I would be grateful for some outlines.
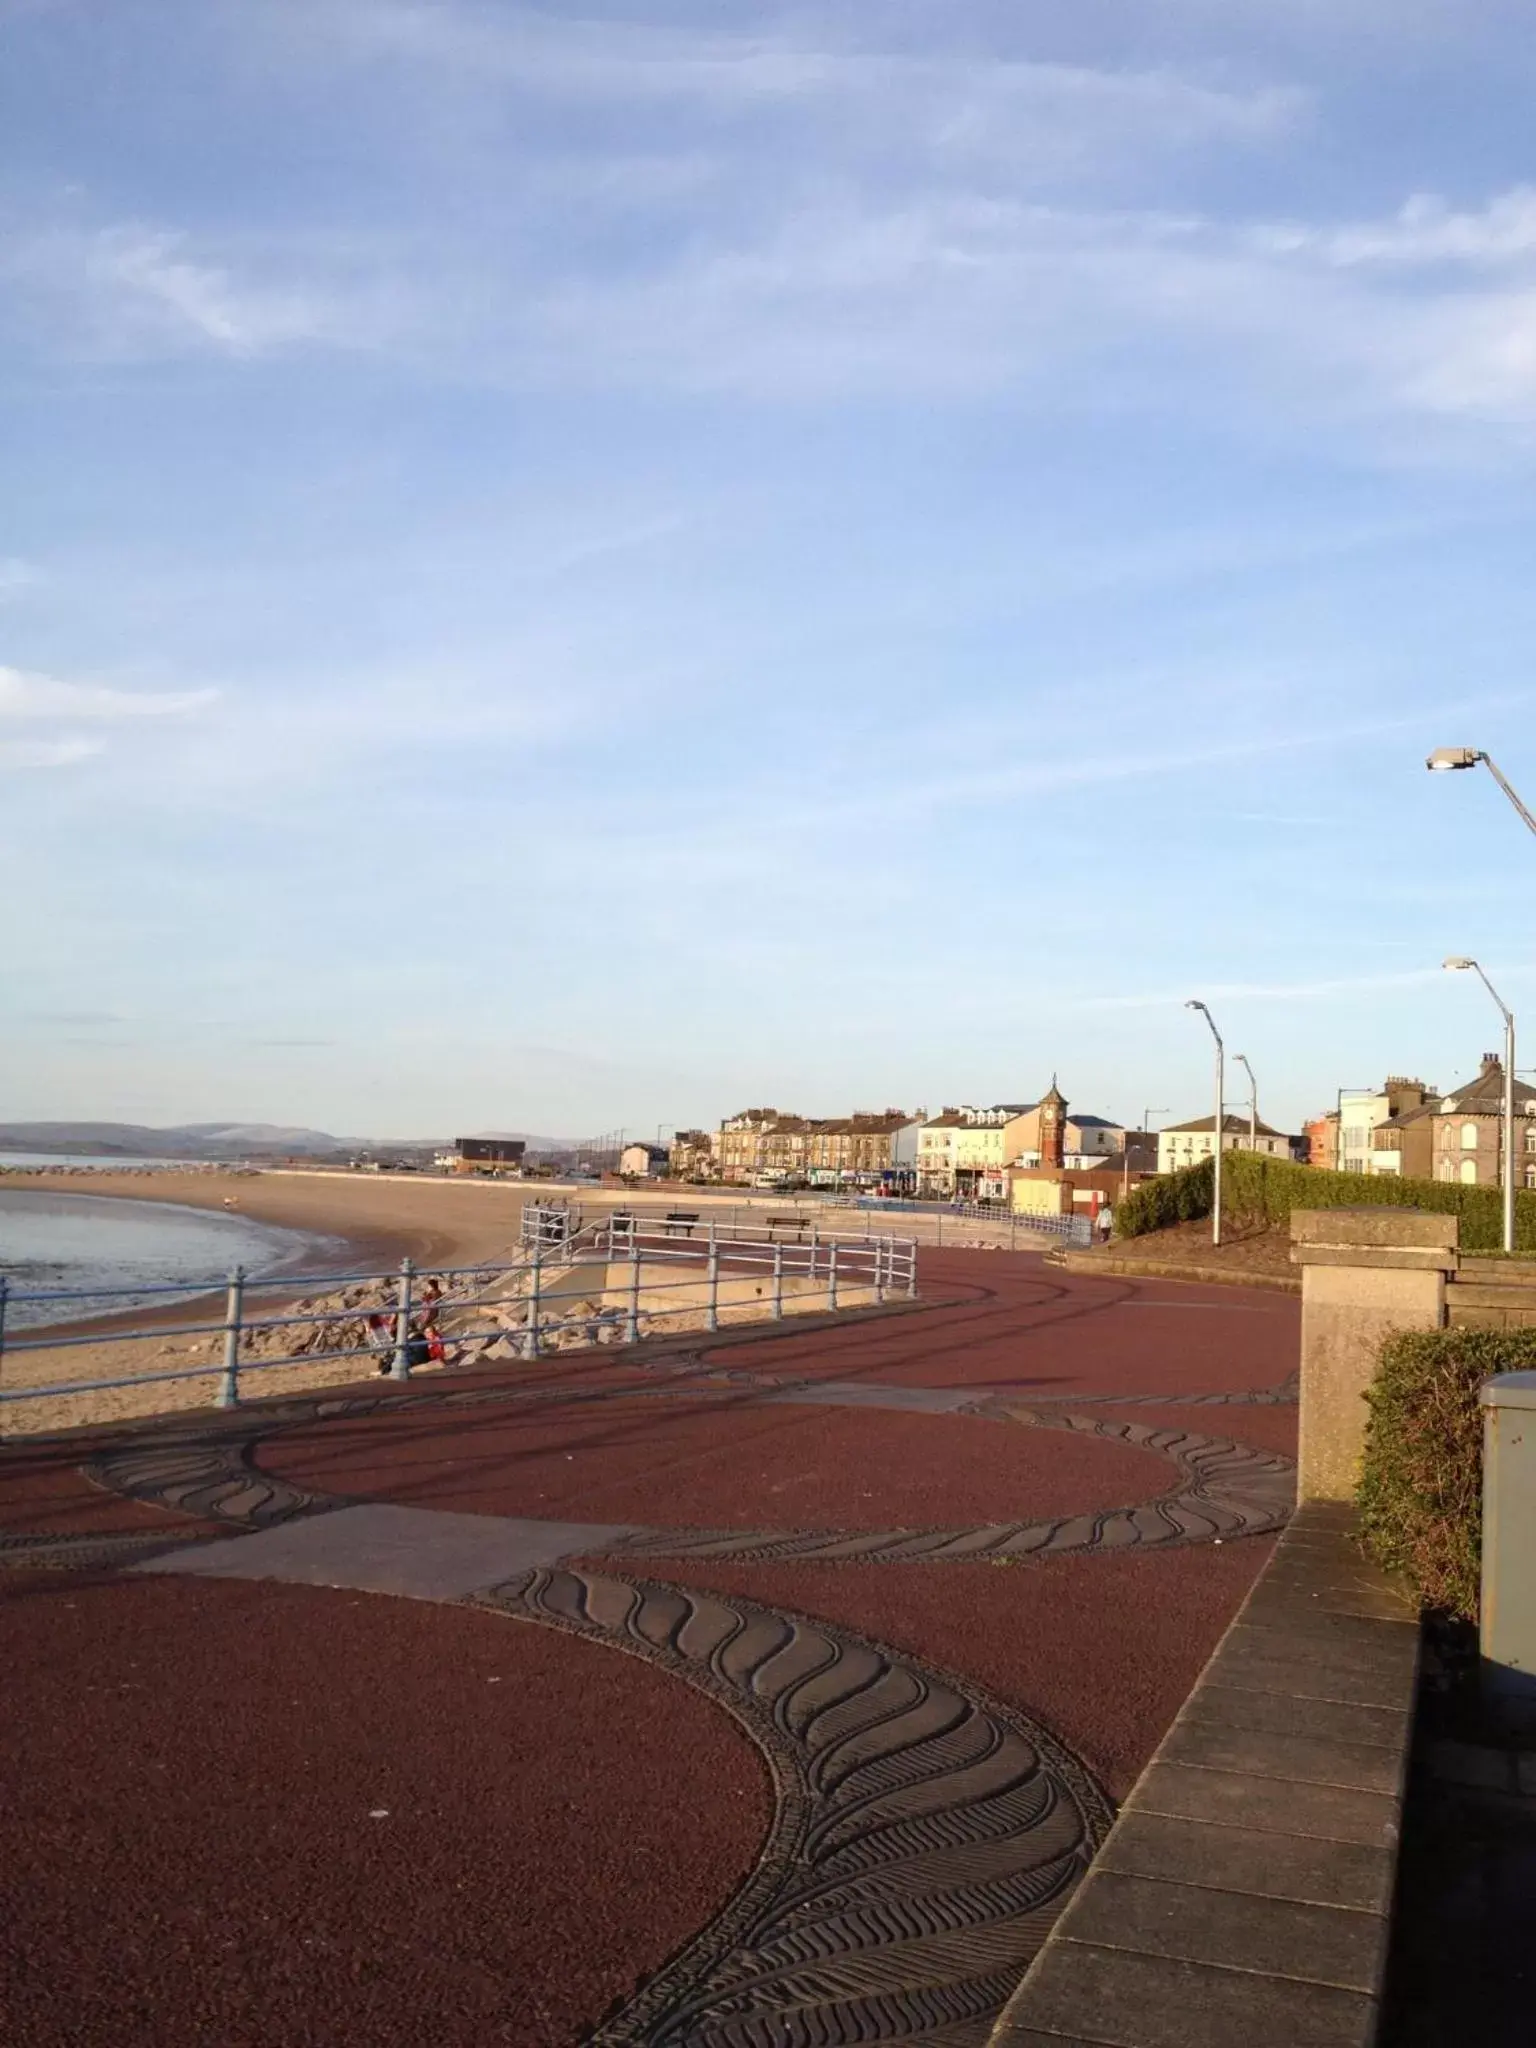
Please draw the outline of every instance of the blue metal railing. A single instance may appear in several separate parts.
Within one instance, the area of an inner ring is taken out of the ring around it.
[[[1085,1248],[1093,1242],[1093,1227],[1089,1217],[1019,1211],[978,1202],[933,1202],[883,1197],[849,1197],[843,1205],[874,1213],[923,1215],[943,1221],[962,1220],[984,1222],[1056,1237],[1075,1247]]]

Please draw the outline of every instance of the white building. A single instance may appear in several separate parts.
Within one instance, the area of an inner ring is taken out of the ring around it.
[[[946,1108],[922,1124],[917,1133],[916,1173],[920,1193],[948,1197],[958,1193],[968,1198],[980,1198],[983,1183],[997,1184],[1004,1168],[1020,1160],[1033,1135],[1032,1113],[1036,1104]]]
[[[1338,1100],[1339,1128],[1338,1159],[1339,1170],[1390,1175],[1403,1171],[1400,1148],[1376,1144],[1374,1134],[1382,1127],[1431,1106],[1436,1099],[1435,1092],[1417,1079],[1390,1075],[1380,1089],[1340,1090]]]
[[[643,1142],[634,1142],[624,1147],[619,1157],[619,1171],[621,1176],[639,1178],[665,1178],[669,1170],[669,1153],[667,1147]]]
[[[1125,1128],[1099,1116],[1069,1114],[1066,1119],[1064,1141],[1064,1166],[1071,1170],[1088,1170],[1100,1165],[1105,1159],[1121,1157],[1125,1147]]]
[[[1164,1174],[1199,1163],[1213,1154],[1214,1116],[1208,1116],[1164,1129],[1158,1133],[1158,1173]],[[1251,1147],[1249,1118],[1229,1113],[1223,1120],[1222,1151],[1254,1149],[1261,1154],[1289,1161],[1294,1157],[1295,1141],[1259,1120]]]

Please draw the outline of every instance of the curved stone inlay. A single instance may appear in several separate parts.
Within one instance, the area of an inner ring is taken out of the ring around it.
[[[1050,1414],[988,1404],[971,1411],[1038,1427],[1091,1435],[1157,1452],[1173,1460],[1185,1480],[1183,1487],[1151,1502],[1030,1523],[986,1524],[957,1529],[828,1532],[681,1530],[647,1533],[626,1543],[625,1552],[656,1556],[805,1561],[940,1562],[992,1557],[1050,1556],[1214,1540],[1269,1533],[1285,1525],[1294,1504],[1294,1465],[1287,1458],[1223,1439],[1105,1418]]]
[[[897,1388],[891,1405],[911,1406],[927,1392],[937,1413],[956,1412],[1033,1428],[1065,1430],[1156,1452],[1174,1463],[1183,1484],[1151,1501],[1033,1522],[983,1524],[955,1528],[848,1531],[663,1529],[642,1532],[623,1545],[626,1555],[879,1562],[930,1562],[1072,1554],[1263,1535],[1284,1526],[1294,1502],[1294,1465],[1288,1458],[1224,1439],[1106,1417],[1035,1408],[998,1397],[967,1398],[961,1391]],[[82,1468],[95,1483],[134,1499],[249,1532],[342,1505],[349,1498],[306,1490],[255,1463],[259,1443],[286,1427],[368,1415],[384,1408],[401,1413],[546,1398],[546,1391],[512,1387],[434,1389],[395,1397],[368,1395],[293,1400],[276,1410],[159,1437],[146,1433],[98,1454]],[[169,1529],[137,1536],[9,1536],[0,1543],[0,1562],[41,1563],[99,1562],[105,1545],[120,1562],[207,1531]],[[581,1399],[632,1398],[633,1385],[581,1390]],[[837,1399],[836,1384],[820,1380],[805,1387],[820,1402]],[[857,1382],[848,1388],[849,1405],[870,1405],[871,1386]],[[796,1384],[775,1383],[770,1399],[793,1402]]]
[[[1113,1809],[1086,1769],[1040,1728],[954,1679],[832,1625],[715,1593],[561,1567],[531,1573],[480,1599],[503,1612],[568,1630],[654,1661],[727,1705],[766,1753],[778,1791],[776,1815],[758,1869],[719,1917],[592,2040],[612,2048],[822,2048],[822,2044],[912,2040],[937,2048],[977,2048],[1108,1829]]]
[[[104,1490],[151,1506],[248,1532],[342,1504],[329,1496],[305,1491],[261,1469],[254,1461],[255,1448],[275,1424],[270,1416],[232,1428],[211,1424],[206,1431],[187,1431],[184,1426],[168,1437],[137,1436],[86,1459],[79,1468],[86,1478]],[[208,1527],[168,1525],[164,1529],[116,1533],[0,1534],[0,1563],[23,1566],[90,1568],[127,1565],[179,1544],[209,1540]]]

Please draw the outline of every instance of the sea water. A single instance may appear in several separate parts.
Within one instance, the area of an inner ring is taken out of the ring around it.
[[[170,1288],[189,1295],[220,1285],[237,1264],[253,1276],[335,1270],[347,1264],[343,1241],[229,1215],[164,1203],[9,1187],[0,1189],[0,1270],[10,1290],[5,1319],[6,1330],[111,1313],[171,1298],[148,1290]],[[26,1294],[58,1290],[84,1290],[65,1300],[27,1301]]]

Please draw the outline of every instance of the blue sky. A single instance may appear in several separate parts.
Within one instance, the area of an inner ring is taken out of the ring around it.
[[[1124,1118],[1205,1110],[1209,1043],[1181,1000],[1201,994],[1258,1072],[1264,1113],[1287,1125],[1390,1069],[1450,1086],[1499,1035],[1484,992],[1437,962],[1476,953],[1519,1010],[1532,1003],[1531,842],[1487,776],[1427,777],[1430,746],[1481,745],[1536,797],[1536,165],[1530,0],[1166,0],[1160,5],[979,0],[523,9],[464,0],[0,0],[0,847],[6,866],[0,1116],[258,1117],[375,1133],[671,1127],[763,1100],[810,1111],[1030,1097],[1057,1071],[1077,1105]]]

